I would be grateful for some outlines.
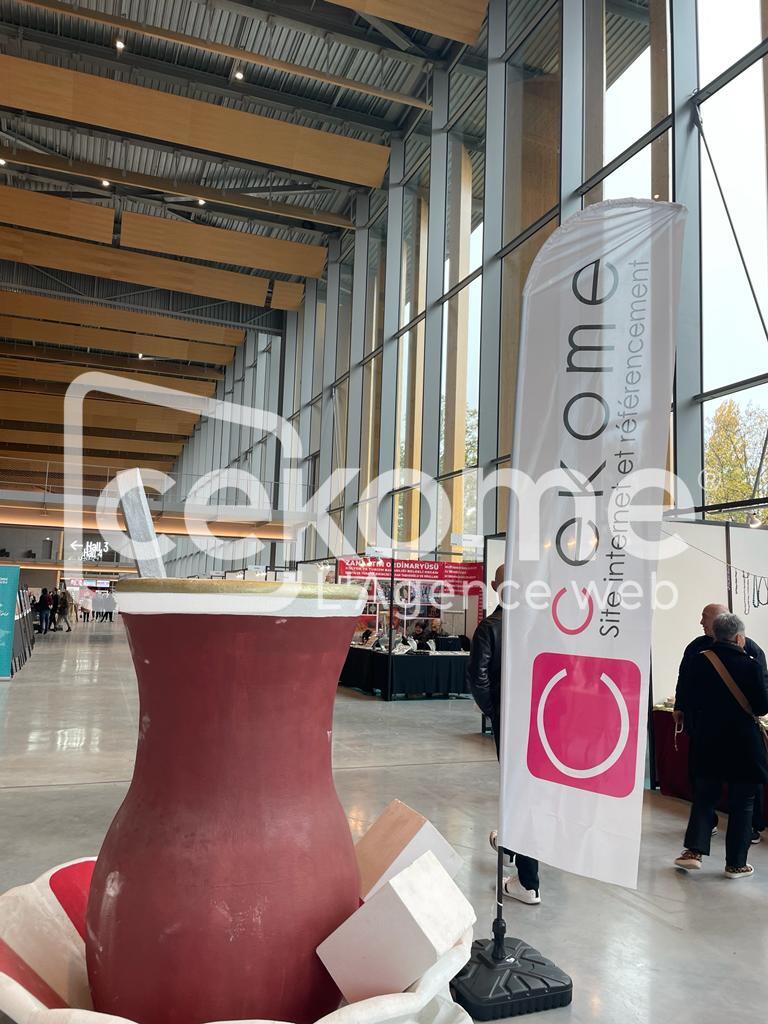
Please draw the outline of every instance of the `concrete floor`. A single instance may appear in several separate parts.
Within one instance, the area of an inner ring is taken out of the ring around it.
[[[768,991],[768,842],[752,850],[756,876],[738,885],[721,880],[722,838],[715,840],[714,855],[704,872],[692,878],[674,870],[670,862],[679,851],[687,810],[686,804],[649,793],[645,800],[640,885],[636,893],[600,884],[543,867],[541,907],[507,903],[508,932],[525,938],[574,976],[574,1005],[548,1014],[547,1020],[567,1022],[704,1024],[753,1022],[765,1018]],[[129,652],[121,624],[79,624],[71,634],[52,634],[40,639],[32,659],[13,682],[0,684],[0,891],[33,878],[56,863],[97,852],[104,833],[128,786],[135,743],[137,700]],[[494,859],[486,840],[495,819],[497,772],[492,741],[479,735],[479,716],[470,700],[399,701],[389,704],[341,689],[335,706],[335,782],[354,834],[359,836],[391,799],[398,797],[427,815],[466,860],[457,881],[478,911],[477,934],[486,934],[493,911]]]

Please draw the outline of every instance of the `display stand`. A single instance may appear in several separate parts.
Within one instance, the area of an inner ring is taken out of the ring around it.
[[[26,586],[20,586],[17,595],[16,614],[14,624],[14,633],[12,663],[12,675],[16,674],[23,666],[31,655],[35,644],[33,619],[29,591]]]
[[[19,586],[20,570],[18,566],[3,566],[0,570],[0,679],[10,679],[21,669],[31,655],[34,645],[34,638],[31,607],[27,586]]]
[[[390,554],[340,559],[335,564],[335,581],[360,583],[367,587],[368,600],[359,621],[357,633],[367,634],[366,643],[351,646],[340,682],[373,694],[377,689],[386,701],[399,695],[420,694],[447,696],[451,694],[462,695],[467,692],[464,678],[470,637],[483,614],[482,564],[397,558],[397,550]],[[447,626],[451,635],[430,636],[431,648],[412,651],[400,645],[401,640],[411,634],[416,621],[425,621],[429,630],[434,619]],[[320,563],[302,563],[299,570],[317,581],[318,574],[330,574],[332,563],[323,559]]]

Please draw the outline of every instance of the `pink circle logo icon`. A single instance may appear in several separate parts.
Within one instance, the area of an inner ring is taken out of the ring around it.
[[[527,757],[528,770],[538,778],[574,788],[616,797],[628,796],[635,788],[640,708],[641,674],[637,665],[631,661],[545,652],[537,656],[533,665],[531,705]]]

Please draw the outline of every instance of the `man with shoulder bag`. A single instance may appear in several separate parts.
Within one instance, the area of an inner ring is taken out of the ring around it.
[[[684,728],[687,733],[692,733],[694,723],[692,715],[685,716],[683,709],[688,701],[690,692],[695,690],[699,676],[700,660],[698,656],[702,651],[710,649],[714,643],[713,626],[715,618],[730,611],[726,605],[712,602],[705,605],[702,611],[700,622],[703,632],[686,646],[680,665],[676,689],[674,714],[676,730]],[[766,827],[764,816],[764,788],[761,782],[756,786],[753,815],[751,843],[755,844],[761,842],[761,833]],[[753,639],[746,637],[743,649],[761,668],[768,686],[768,664],[765,653]],[[717,833],[718,815],[713,813],[713,835]]]
[[[686,687],[682,710],[690,733],[690,764],[694,793],[683,853],[675,861],[676,866],[688,871],[701,869],[703,856],[709,856],[713,817],[724,783],[729,786],[729,819],[726,837],[725,878],[735,880],[752,876],[754,868],[746,862],[752,833],[752,818],[756,787],[768,781],[768,739],[757,717],[768,714],[768,689],[762,667],[745,652],[745,625],[738,616],[726,612],[718,615],[712,625],[713,643],[696,655],[699,659],[695,683]]]

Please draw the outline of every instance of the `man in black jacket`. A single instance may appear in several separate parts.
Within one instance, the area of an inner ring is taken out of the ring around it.
[[[466,675],[467,683],[480,710],[490,719],[498,757],[501,719],[502,607],[500,603],[495,610],[478,624],[472,639]],[[504,879],[503,887],[505,895],[531,905],[540,903],[538,862],[534,859],[503,849],[517,868],[517,878],[509,876]],[[504,580],[504,567],[500,566],[492,583],[493,590],[498,591]],[[489,835],[492,849],[497,850],[497,834],[495,830]]]
[[[700,667],[699,655],[704,650],[710,649],[714,643],[713,630],[714,620],[720,615],[728,613],[728,609],[724,604],[710,603],[703,608],[700,623],[704,634],[696,638],[686,647],[680,664],[676,689],[674,714],[676,722],[684,724],[687,732],[691,732],[692,720],[686,723],[684,711],[686,703],[690,704],[691,700],[694,696]],[[764,802],[763,785],[759,784],[756,788],[753,815],[751,843],[761,842],[761,833],[766,827],[763,812]],[[756,661],[760,667],[768,685],[768,666],[765,653],[754,641],[746,636],[744,647],[746,654]],[[716,832],[717,814],[713,818]]]
[[[759,726],[754,717],[768,714],[768,691],[762,667],[745,652],[745,627],[739,617],[727,612],[717,616],[712,625],[713,643],[695,656],[699,659],[695,687],[684,687],[683,709],[690,734],[690,766],[694,784],[694,798],[685,839],[685,850],[675,861],[676,866],[689,870],[701,869],[703,856],[709,855],[712,817],[724,783],[729,785],[729,819],[726,837],[726,877],[732,879],[749,877],[754,870],[747,862],[756,785],[768,781],[768,757]]]

